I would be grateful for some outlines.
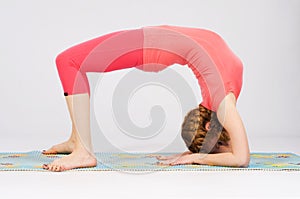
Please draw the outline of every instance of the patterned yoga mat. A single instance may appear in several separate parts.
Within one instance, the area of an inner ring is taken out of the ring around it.
[[[218,166],[194,165],[161,166],[157,164],[157,160],[153,157],[149,157],[149,154],[141,153],[96,153],[98,161],[98,166],[91,168],[86,168],[71,170],[74,171],[130,171],[136,172],[141,171],[217,171],[240,170],[255,170],[278,171],[300,171],[300,156],[292,153],[251,153],[251,158],[249,168],[239,168]],[[62,155],[44,155],[37,151],[30,151],[32,152],[20,153],[0,153],[0,171],[45,171],[41,166],[51,162],[55,159],[64,156]],[[170,155],[173,153],[159,153],[159,155]]]

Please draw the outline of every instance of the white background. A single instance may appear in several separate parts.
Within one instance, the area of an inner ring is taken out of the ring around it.
[[[164,24],[205,28],[210,29],[220,34],[244,63],[244,84],[238,103],[238,107],[246,126],[252,151],[269,150],[297,151],[296,140],[299,140],[300,124],[299,120],[300,106],[298,100],[300,96],[299,64],[300,60],[300,27],[300,0],[253,0],[249,1],[235,0],[192,0],[188,1],[170,0],[159,1],[137,0],[118,1],[114,0],[104,1],[89,0],[81,1],[76,0],[68,1],[55,0],[49,1],[32,0],[22,1],[9,0],[0,2],[0,65],[1,69],[0,76],[0,151],[15,151],[44,149],[68,138],[71,127],[62,89],[54,62],[56,55],[66,48],[86,40],[114,31],[152,25],[159,25]],[[106,95],[108,100],[101,102],[103,106],[110,107],[109,95],[113,89],[113,82],[117,82],[120,77],[128,71],[121,71],[117,74],[105,74],[107,82],[101,92]],[[163,139],[141,146],[146,147],[169,145],[165,150],[178,151],[184,150],[183,143],[178,135],[173,143]],[[198,100],[201,101],[196,80],[192,73],[187,69],[182,71],[182,75],[194,90]],[[113,149],[105,139],[101,139],[102,135],[96,133],[94,142],[97,150],[108,151]],[[94,111],[102,117],[109,117],[109,109],[97,110]],[[137,146],[136,150],[140,149],[136,142],[127,142],[123,145],[134,147]],[[91,74],[91,86],[96,88],[97,84],[96,78]],[[131,117],[142,114],[132,106]],[[96,132],[97,126],[96,119],[92,117],[92,127]],[[106,124],[114,128],[114,122]],[[197,104],[190,104],[192,108]],[[179,132],[174,132],[175,137]]]
[[[299,120],[300,106],[298,102],[300,91],[299,69],[300,31],[300,0],[163,0],[159,1],[139,0],[105,0],[93,0],[71,1],[55,0],[48,1],[34,0],[8,0],[0,2],[0,92],[0,151],[19,151],[43,149],[68,138],[70,130],[69,118],[54,60],[57,54],[68,47],[85,40],[113,31],[151,25],[165,24],[209,28],[222,35],[233,50],[244,62],[244,84],[238,106],[246,126],[252,151],[287,151],[300,153],[299,140],[300,124]],[[299,198],[299,172],[278,172],[155,172],[150,175],[132,175],[116,172],[69,172],[59,173],[37,172],[1,172],[1,193],[4,198],[18,198],[23,197],[42,198],[160,198]],[[106,100],[101,101],[102,106],[110,107],[109,101],[114,82],[128,71],[120,71],[113,74],[104,74],[107,82],[102,89],[96,91],[106,95]],[[97,149],[107,151],[114,149],[97,131],[97,122],[93,116],[92,121],[93,133],[95,133]],[[198,87],[197,82],[187,68],[181,71],[186,80],[196,92]],[[168,146],[168,150],[179,151],[185,148],[178,136],[176,141]],[[141,118],[140,123],[147,123],[142,114],[132,106],[130,112],[134,120]],[[144,147],[162,146],[170,141],[162,139],[158,142],[149,143]],[[103,118],[109,116],[110,110],[95,110]],[[90,75],[92,88],[97,86],[96,75]],[[122,144],[139,149],[138,142]],[[195,93],[197,99],[201,100],[199,94]]]

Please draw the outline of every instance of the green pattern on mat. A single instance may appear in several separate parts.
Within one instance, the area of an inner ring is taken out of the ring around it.
[[[96,153],[98,161],[98,166],[91,168],[86,168],[71,170],[74,171],[215,171],[238,170],[250,170],[289,171],[300,171],[300,156],[292,153],[251,153],[251,158],[249,168],[239,168],[218,166],[196,165],[161,166],[156,164],[158,161],[153,157],[149,157],[149,154],[143,153]],[[45,171],[41,166],[51,162],[55,159],[65,155],[44,155],[37,151],[30,151],[32,152],[12,153],[0,153],[0,171]],[[157,153],[157,155],[170,155],[173,153]]]

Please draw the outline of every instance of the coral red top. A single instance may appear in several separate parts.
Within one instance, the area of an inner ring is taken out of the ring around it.
[[[229,92],[232,92],[238,99],[242,84],[242,77],[243,67],[241,62],[229,48],[221,37],[215,33],[208,30],[193,28],[170,26],[158,26],[156,27],[147,27],[143,28],[144,36],[144,46],[143,62],[144,66],[153,63],[158,63],[162,65],[170,65],[176,63],[189,66],[192,70],[198,80],[201,90],[203,100],[201,104],[205,107],[211,110],[216,111],[220,103]]]
[[[189,66],[198,80],[203,100],[201,104],[205,107],[213,111],[217,110],[219,105],[226,95],[231,91],[238,99],[242,85],[242,79],[243,67],[241,62],[237,56],[233,53],[221,37],[215,33],[211,31],[203,29],[172,26],[162,25],[164,26],[154,26],[138,29],[121,31],[108,34],[77,45],[66,50],[57,57],[57,65],[60,76],[66,95],[89,92],[89,88],[85,72],[107,72],[127,68],[134,67],[144,71],[158,72],[175,63]]]

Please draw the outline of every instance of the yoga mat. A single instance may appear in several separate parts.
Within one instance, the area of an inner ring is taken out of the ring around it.
[[[292,153],[251,153],[250,164],[248,168],[242,168],[218,166],[198,165],[189,165],[163,166],[157,165],[157,159],[153,157],[149,157],[149,154],[141,153],[96,153],[98,163],[97,167],[76,169],[67,172],[78,171],[131,171],[135,172],[144,171],[232,171],[240,170],[245,171],[254,170],[277,171],[300,171],[300,156]],[[11,153],[13,152],[5,153],[0,153],[0,171],[47,171],[42,169],[42,165],[52,162],[53,160],[65,156],[63,155],[44,155],[38,151],[30,151],[32,152]],[[170,155],[173,153],[155,153],[158,155]]]

